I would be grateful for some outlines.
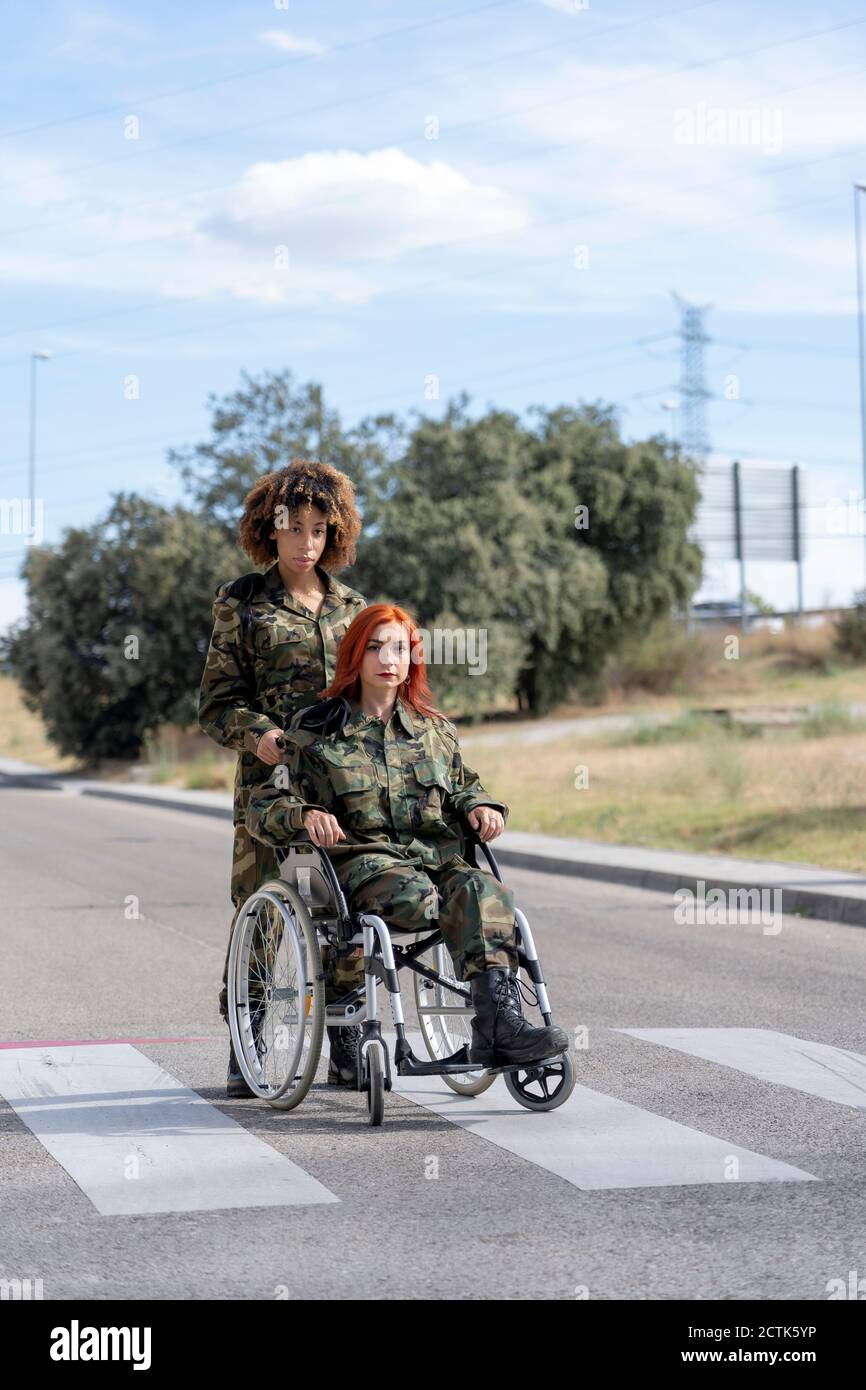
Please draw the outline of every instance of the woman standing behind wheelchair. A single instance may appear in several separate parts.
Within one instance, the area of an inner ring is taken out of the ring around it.
[[[351,911],[379,914],[389,927],[421,933],[439,927],[451,954],[458,979],[469,982],[474,1011],[469,1061],[487,1067],[531,1062],[567,1051],[567,1034],[557,1026],[534,1027],[523,1017],[516,974],[518,966],[513,895],[509,889],[462,858],[461,817],[465,817],[482,842],[501,835],[509,807],[487,794],[476,773],[462,762],[456,728],[433,706],[419,634],[409,613],[397,606],[377,603],[358,613],[342,639],[333,682],[321,695],[327,704],[298,712],[287,729],[285,766],[277,767],[266,784],[252,790],[247,810],[247,826],[253,836],[271,846],[283,846],[303,830],[314,844],[327,850]],[[326,718],[331,733],[318,732]]]
[[[333,573],[352,563],[361,526],[350,478],[322,461],[295,459],[288,465],[260,478],[246,496],[239,528],[240,544],[254,562],[268,566],[264,573],[253,572],[217,587],[213,610],[213,631],[201,684],[198,709],[198,724],[211,739],[238,752],[234,794],[234,840],[230,895],[236,912],[260,884],[278,875],[279,867],[271,850],[248,835],[245,819],[250,790],[280,758],[283,727],[295,712],[317,701],[317,693],[334,675],[339,644],[352,619],[365,606],[365,597],[333,578]],[[337,1062],[352,1066],[358,1030],[328,1029],[333,1063],[330,1080],[340,1080]],[[361,958],[338,961],[335,993],[363,983]],[[226,1092],[233,1097],[253,1095],[240,1072],[231,1044]],[[225,966],[218,1005],[227,1022],[227,983]]]

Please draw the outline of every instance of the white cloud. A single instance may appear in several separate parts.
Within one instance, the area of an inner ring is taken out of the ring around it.
[[[283,30],[268,30],[260,34],[260,38],[269,45],[282,51],[301,54],[321,54],[327,51],[325,45],[314,39],[305,39]]]
[[[590,9],[591,0],[541,0],[541,4],[548,8],[555,10],[559,12],[571,15]]]
[[[677,286],[685,295],[749,312],[851,312],[849,156],[863,126],[857,75],[836,72],[845,50],[827,55],[795,45],[749,59],[669,73],[663,56],[603,63],[564,57],[547,77],[513,74],[484,88],[484,109],[502,113],[494,127],[471,128],[477,105],[454,98],[442,142],[361,152],[339,148],[252,163],[225,191],[195,192],[202,175],[190,172],[190,193],[164,198],[158,165],[107,182],[103,170],[75,178],[62,155],[37,167],[12,151],[5,176],[66,176],[69,187],[48,183],[7,189],[7,215],[11,229],[35,220],[22,214],[25,198],[49,202],[61,190],[94,216],[55,232],[1,241],[0,279],[113,293],[308,306],[366,303],[379,294],[442,280],[445,293],[468,293],[492,312],[629,312]],[[734,112],[759,108],[782,112],[783,145],[780,154],[765,153],[760,143],[683,143],[677,139],[677,111],[718,109]],[[589,247],[589,267],[583,274],[574,267],[574,247]],[[158,203],[136,206],[150,187],[160,191]],[[275,265],[276,247],[288,247],[287,267]]]
[[[124,212],[103,202],[98,212],[74,228],[58,256],[56,245],[0,251],[0,280],[128,292],[133,282],[138,293],[158,293],[170,298],[226,298],[272,304],[363,303],[400,280],[402,255],[467,238],[461,252],[472,265],[488,249],[485,240],[474,246],[471,238],[524,229],[529,215],[525,200],[471,179],[439,159],[425,164],[392,147],[366,154],[349,151],[318,152],[279,162],[260,162],[249,167],[236,185],[183,207],[162,201],[152,209]]]
[[[286,161],[258,163],[249,168],[222,212],[204,223],[203,230],[237,246],[271,247],[284,244],[300,259],[325,266],[343,261],[390,258],[431,245],[523,227],[528,217],[524,202],[493,186],[476,183],[440,159],[425,164],[392,147],[363,154],[345,150],[317,152]]]

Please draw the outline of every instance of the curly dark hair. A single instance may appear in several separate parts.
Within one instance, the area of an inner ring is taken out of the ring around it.
[[[355,504],[355,490],[348,476],[323,461],[294,458],[289,465],[261,477],[246,495],[239,530],[240,545],[254,562],[267,566],[278,556],[276,541],[270,538],[270,532],[276,528],[277,507],[284,507],[291,511],[313,505],[325,513],[328,522],[326,544],[319,563],[330,573],[335,573],[356,561],[355,542],[361,531],[361,520]]]

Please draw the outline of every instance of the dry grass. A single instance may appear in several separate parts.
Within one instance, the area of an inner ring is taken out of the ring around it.
[[[231,751],[218,748],[198,729],[181,730],[167,725],[154,737],[146,738],[142,759],[148,770],[150,783],[196,790],[216,790],[229,791],[233,789],[236,757]]]
[[[8,676],[0,675],[0,756],[6,757],[58,771],[76,771],[79,766],[78,760],[70,757],[61,757],[46,736],[41,718],[27,710],[21,698],[17,681]]]
[[[833,651],[833,628],[751,633],[740,641],[737,659],[726,659],[724,630],[693,634],[697,647],[678,662],[682,688],[661,693],[623,685],[605,707],[560,706],[552,717],[661,709],[726,708],[820,704],[823,711],[799,728],[769,730],[749,739],[706,721],[686,718],[668,730],[636,729],[632,734],[590,740],[573,735],[546,743],[521,744],[521,722],[506,722],[514,737],[504,744],[486,743],[484,732],[467,740],[467,758],[489,789],[511,805],[510,828],[605,841],[778,859],[866,872],[866,731],[851,720],[844,706],[866,700],[866,671],[838,660]],[[213,745],[200,731],[167,728],[149,742],[138,768],[104,766],[103,775],[198,789],[232,791],[236,756]],[[40,719],[25,709],[13,679],[0,676],[0,754],[59,771],[80,770],[73,758],[59,758],[45,736]],[[574,770],[586,766],[589,788],[577,790]],[[652,671],[653,652],[643,656],[643,669]],[[663,641],[657,659],[665,660]]]
[[[741,635],[736,625],[701,629],[689,634],[678,628],[654,630],[611,669],[611,692],[604,712],[632,709],[638,704],[648,708],[669,708],[688,703],[741,707],[753,703],[795,704],[856,702],[866,698],[866,671],[842,658],[834,648],[835,628],[831,622],[817,627],[790,627],[777,634],[763,629]],[[571,703],[556,714],[593,712],[587,707]]]
[[[788,860],[866,872],[866,732],[848,732],[815,738],[796,732],[773,732],[754,739],[712,731],[703,739],[616,747],[573,737],[531,747],[531,756],[516,757],[514,748],[473,745],[471,760],[486,787],[511,805],[510,828],[593,840],[685,850],[722,852],[750,858]],[[579,790],[574,784],[578,767],[585,767],[589,786]]]

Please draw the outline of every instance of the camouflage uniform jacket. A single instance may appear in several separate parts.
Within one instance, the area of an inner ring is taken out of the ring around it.
[[[352,713],[340,732],[324,736],[300,729],[288,733],[285,763],[274,768],[268,781],[253,791],[248,807],[247,826],[251,834],[269,845],[284,845],[303,827],[302,814],[312,808],[333,813],[348,838],[327,850],[344,884],[347,876],[339,868],[349,869],[352,888],[381,870],[383,864],[407,861],[420,869],[441,867],[461,854],[464,839],[459,819],[479,805],[493,806],[507,819],[509,807],[488,794],[475,772],[462,761],[456,729],[447,719],[421,716],[397,698],[389,723],[363,713],[357,701],[349,701]],[[350,869],[353,860],[361,873]]]
[[[281,734],[293,713],[316,702],[318,693],[333,680],[339,643],[351,622],[367,604],[362,595],[336,580],[317,564],[316,571],[328,588],[317,617],[285,588],[276,560],[263,574],[253,573],[218,586],[213,607],[213,630],[199,693],[198,722],[201,729],[218,743],[239,753],[234,790],[234,824],[244,824],[250,788],[266,778],[268,766],[254,755],[261,735],[276,728]]]

